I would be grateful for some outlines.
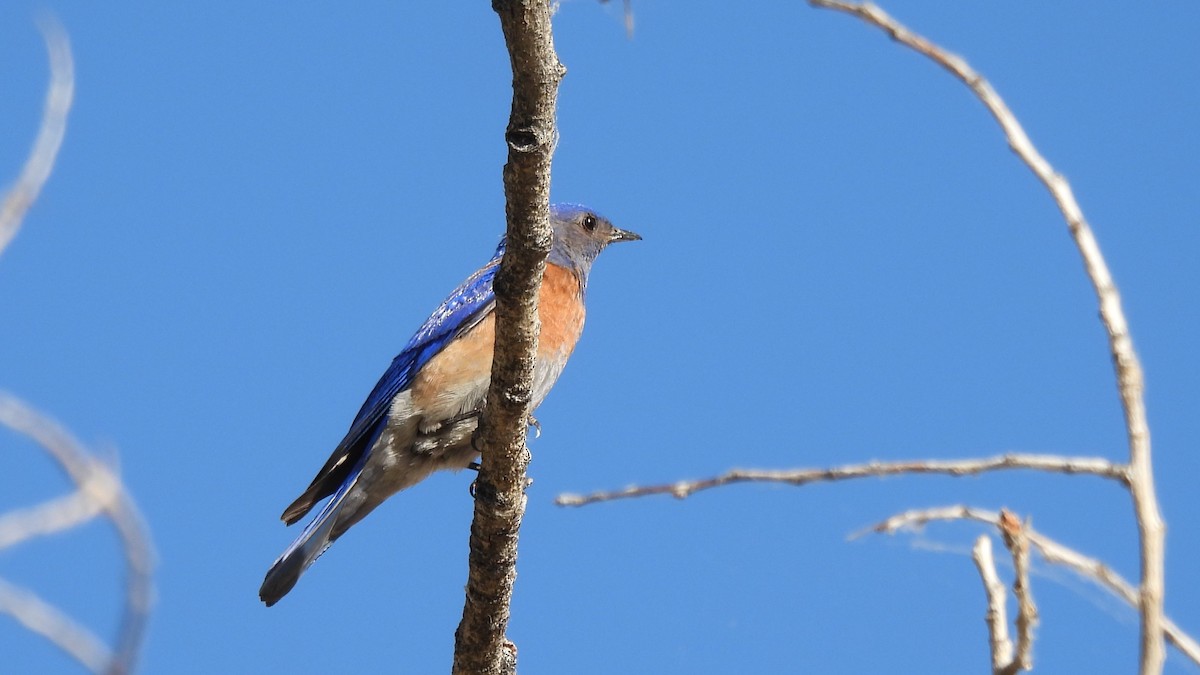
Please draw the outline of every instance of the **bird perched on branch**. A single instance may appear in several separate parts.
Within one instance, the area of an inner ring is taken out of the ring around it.
[[[289,526],[302,518],[324,498],[330,499],[271,567],[259,591],[260,599],[270,607],[292,589],[302,573],[341,535],[390,496],[421,481],[437,469],[467,469],[479,455],[472,442],[490,382],[495,333],[493,281],[505,248],[503,240],[491,260],[459,286],[423,324],[382,376],[356,416],[348,432],[306,490],[283,513],[282,518]],[[638,234],[618,228],[585,206],[551,205],[550,214],[553,238],[539,297],[540,337],[533,379],[532,406],[536,409],[560,375],[581,334],[585,316],[584,299],[590,269],[597,255],[611,243],[642,239]]]

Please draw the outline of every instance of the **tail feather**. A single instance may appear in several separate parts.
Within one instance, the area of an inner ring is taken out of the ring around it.
[[[325,552],[337,537],[332,535],[347,496],[357,481],[359,472],[355,471],[352,477],[343,484],[318,514],[304,529],[300,535],[275,562],[267,573],[259,592],[260,599],[270,608],[294,587],[302,573]]]
[[[281,517],[284,522],[290,526],[305,516],[324,495],[319,494],[322,487],[315,479],[313,484],[302,494],[286,508]]]
[[[381,422],[377,424],[371,434],[347,446],[345,440],[334,452],[303,493],[284,510],[281,519],[289,526],[303,518],[317,503],[334,493],[360,470],[362,462],[378,438],[385,424]]]

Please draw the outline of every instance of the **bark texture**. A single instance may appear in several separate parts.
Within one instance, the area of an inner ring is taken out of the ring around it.
[[[557,137],[555,121],[557,89],[565,70],[554,52],[551,28],[551,9],[547,0],[493,0],[510,56],[513,74],[513,104],[506,135],[509,156],[503,172],[506,200],[508,246],[494,283],[497,306],[496,339],[491,384],[477,440],[482,453],[470,541],[469,573],[463,617],[456,633],[453,673],[496,675],[515,672],[516,648],[505,636],[516,569],[518,533],[525,506],[526,471],[530,458],[526,438],[539,326],[537,315],[538,294],[552,237],[548,214],[551,160]]]

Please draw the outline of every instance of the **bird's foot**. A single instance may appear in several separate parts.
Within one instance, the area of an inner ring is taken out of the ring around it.
[[[472,498],[476,497],[477,485],[477,478],[471,482],[468,489],[469,493]],[[481,467],[480,462],[470,462],[466,468],[470,470],[479,471]],[[526,476],[525,489],[528,490],[534,483],[532,477]]]
[[[468,488],[469,493],[472,498],[476,497],[477,478],[472,480]],[[468,464],[466,468],[478,472],[481,468],[481,463],[473,461]]]

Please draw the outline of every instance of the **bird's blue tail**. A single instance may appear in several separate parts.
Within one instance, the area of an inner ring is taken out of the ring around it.
[[[285,550],[268,571],[259,592],[260,599],[269,607],[275,604],[294,587],[300,576],[333,542],[331,534],[346,497],[357,481],[366,457],[366,452],[339,488],[293,543]]]

